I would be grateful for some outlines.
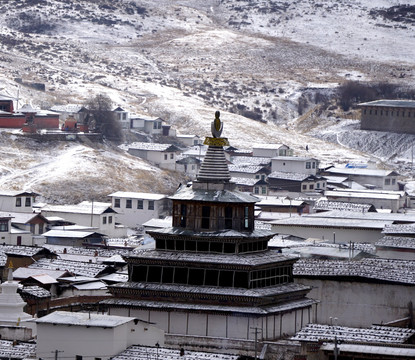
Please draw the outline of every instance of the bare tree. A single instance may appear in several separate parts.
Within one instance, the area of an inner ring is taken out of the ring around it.
[[[85,106],[88,110],[88,124],[90,127],[92,129],[103,134],[103,136],[110,140],[115,141],[120,141],[123,139],[121,125],[117,118],[115,112],[111,109],[113,109],[113,104],[111,99],[107,95],[103,94],[99,94],[94,97],[90,99],[86,102]]]

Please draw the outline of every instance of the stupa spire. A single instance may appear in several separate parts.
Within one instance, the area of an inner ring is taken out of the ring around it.
[[[223,146],[229,146],[228,139],[221,137],[223,128],[223,124],[220,118],[220,112],[216,111],[214,120],[211,124],[212,137],[206,137],[204,144],[209,146],[197,177],[197,181],[202,182],[220,182],[225,183],[230,181],[230,175],[224,151]]]

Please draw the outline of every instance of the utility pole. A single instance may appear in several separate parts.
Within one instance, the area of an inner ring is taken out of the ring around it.
[[[61,351],[56,349],[54,352],[51,353],[54,353],[54,360],[58,360],[58,353],[63,352],[65,351]]]

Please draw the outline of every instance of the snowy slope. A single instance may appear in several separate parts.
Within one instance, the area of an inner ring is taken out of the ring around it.
[[[404,87],[413,83],[415,60],[413,42],[414,27],[410,16],[393,20],[384,17],[380,11],[398,5],[396,1],[343,0],[278,1],[270,0],[198,0],[74,1],[0,0],[0,92],[16,95],[19,87],[14,78],[46,84],[46,93],[20,86],[20,103],[28,102],[45,107],[55,104],[80,103],[98,93],[107,93],[120,106],[129,111],[160,116],[180,132],[207,136],[215,109],[221,110],[225,126],[224,134],[234,146],[249,147],[254,142],[283,142],[290,146],[300,155],[304,153],[305,143],[309,145],[311,155],[321,158],[323,163],[375,160],[381,167],[384,161],[405,171],[411,156],[413,136],[361,132],[356,122],[341,117],[331,118],[324,114],[303,121],[299,132],[298,99],[304,91],[329,92],[344,80],[389,81]],[[95,181],[96,193],[102,194],[111,186],[115,190],[147,191],[154,179],[163,179],[158,170],[130,158],[104,146],[101,150],[85,148],[54,146],[52,153],[47,146],[35,145],[43,155],[34,157],[28,144],[18,150],[24,159],[21,164],[9,154],[0,160],[4,170],[0,183],[2,187],[30,186],[39,192],[51,183],[71,185],[81,193],[83,184],[95,182],[92,174],[106,174],[106,170],[119,163],[119,174],[139,172],[146,165],[146,181],[135,181],[132,175],[112,181],[110,176],[105,177],[106,186],[101,186]],[[170,175],[158,185],[158,192],[165,186],[171,189],[179,182]],[[8,152],[10,139],[3,137],[0,151]],[[50,170],[62,163],[69,165],[67,169],[56,171]],[[39,169],[26,172],[28,162]],[[53,166],[53,156],[59,155]]]

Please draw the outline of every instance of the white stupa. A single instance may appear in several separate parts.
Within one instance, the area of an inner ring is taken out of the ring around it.
[[[23,310],[26,304],[21,297],[17,292],[18,286],[18,282],[13,281],[12,269],[10,266],[8,276],[8,280],[0,285],[1,289],[0,298],[0,325],[17,326],[25,326],[29,327],[33,329],[33,323],[27,323],[27,321],[33,319],[32,315],[24,312]]]

